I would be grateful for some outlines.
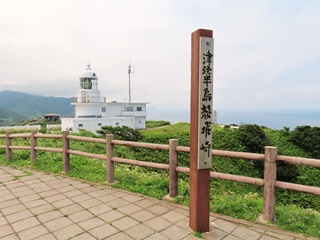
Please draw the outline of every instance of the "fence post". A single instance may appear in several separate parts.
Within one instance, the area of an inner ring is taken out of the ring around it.
[[[169,187],[169,197],[172,198],[176,197],[178,194],[178,173],[176,170],[176,169],[178,165],[178,151],[177,153],[176,148],[178,145],[178,140],[176,139],[170,139],[169,142],[169,180],[170,178]]]
[[[62,155],[63,153],[63,171],[67,173],[70,171],[70,154],[68,152],[70,146],[70,142],[68,138],[69,132],[70,131],[63,131],[62,138],[63,146],[62,151],[63,149]]]
[[[111,142],[114,138],[114,135],[112,134],[107,134],[106,137],[107,142],[106,145],[107,164],[107,182],[110,183],[114,183],[114,163],[112,160],[112,158],[114,154],[114,147]]]
[[[263,219],[266,220],[272,221],[274,219],[275,215],[275,203],[276,205],[275,190],[276,174],[277,168],[276,163],[277,149],[276,147],[268,146],[266,146],[265,149],[264,173],[264,200]]]
[[[12,159],[12,149],[11,151],[10,147],[12,143],[12,139],[10,137],[11,132],[10,134],[10,132],[6,132],[6,158],[7,162],[10,162]]]
[[[31,165],[33,165],[37,157],[37,150],[35,148],[37,145],[37,137],[36,139],[35,134],[38,132],[34,131],[31,131],[31,140],[30,138],[31,146],[31,151],[30,155]]]

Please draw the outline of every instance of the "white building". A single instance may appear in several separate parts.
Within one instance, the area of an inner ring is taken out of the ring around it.
[[[86,70],[81,73],[79,90],[77,92],[77,97],[73,97],[71,104],[75,106],[75,118],[61,118],[61,130],[69,130],[75,132],[79,132],[80,129],[84,129],[94,133],[103,126],[127,126],[136,129],[144,129],[146,126],[146,103],[116,102],[117,101],[106,102],[106,98],[100,96],[100,92],[98,88],[98,78],[96,74],[91,71],[90,64],[88,64]]]

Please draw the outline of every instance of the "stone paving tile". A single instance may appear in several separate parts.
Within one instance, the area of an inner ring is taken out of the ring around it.
[[[132,238],[123,232],[119,232],[121,233],[118,233],[107,238],[107,240],[133,240],[133,238]]]
[[[143,239],[155,233],[156,232],[152,229],[142,224],[138,224],[126,230],[126,233],[134,239],[138,240]]]
[[[169,211],[169,209],[168,208],[161,205],[156,205],[152,206],[148,208],[145,209],[157,215],[161,215]]]
[[[150,201],[149,199],[143,199],[143,200],[136,202],[135,201],[135,205],[145,208],[151,207],[152,206],[156,204],[154,201]]]
[[[79,222],[81,222],[88,219],[92,218],[94,215],[91,213],[85,210],[78,212],[72,214],[68,216],[69,219],[76,223]]]
[[[189,234],[189,235],[182,239],[185,240],[199,240],[199,238],[194,236],[193,234]]]
[[[114,226],[122,231],[131,227],[138,224],[139,223],[135,220],[127,216],[127,217],[122,218],[117,220],[113,222],[112,221],[112,226]]]
[[[91,187],[91,185],[87,183],[83,183],[77,182],[74,184],[72,185],[77,189],[82,189],[86,188]]]
[[[102,219],[108,223],[112,222],[125,216],[125,215],[119,212],[120,211],[113,210],[108,212],[107,212],[98,216]]]
[[[266,229],[260,228],[259,225],[253,226],[255,225],[251,226],[241,225],[247,227],[249,229],[260,233],[263,234],[266,232]]]
[[[95,197],[96,198],[101,196],[105,196],[107,194],[102,190],[95,189],[94,191],[88,193],[88,195],[92,196],[90,197]]]
[[[32,227],[18,233],[18,237],[19,236],[21,240],[29,240],[34,239],[41,236],[45,235],[49,232],[48,231],[44,226],[40,225],[34,227]]]
[[[70,205],[59,209],[59,211],[63,213],[64,214],[70,215],[71,214],[82,211],[83,209],[84,211],[84,208],[78,204],[75,203],[75,204]]]
[[[109,205],[105,204],[99,204],[99,205],[89,208],[88,211],[89,211],[95,215],[97,216],[109,211],[113,210],[112,209]]]
[[[60,193],[56,190],[53,189],[51,190],[39,193],[40,196],[44,198],[52,196],[59,194]]]
[[[13,228],[9,225],[8,224],[6,225],[0,226],[0,239],[3,237],[13,234],[14,232]]]
[[[16,231],[14,232],[19,232],[23,230],[27,229],[31,227],[39,225],[41,223],[34,217],[29,217],[31,218],[24,219],[20,221],[16,222],[10,225],[12,226],[12,228]]]
[[[160,217],[156,217],[156,218],[151,219],[145,222],[144,223],[144,224],[153,229],[157,231],[160,231],[170,226],[171,225],[173,225],[170,222]]]
[[[175,211],[185,216],[189,216],[189,209],[176,208]]]
[[[69,191],[64,193],[65,196],[69,198],[72,197],[77,196],[81,194],[83,194],[80,190],[74,189],[76,190]]]
[[[20,197],[19,196],[19,200],[23,203],[26,203],[34,200],[38,200],[42,197],[38,194],[35,193],[31,194],[30,194],[26,196]]]
[[[28,209],[35,215],[37,215],[48,212],[53,210],[55,208],[50,204],[46,204],[32,208]]]
[[[95,240],[96,238],[85,232],[86,233],[83,233],[79,235],[72,238],[70,239],[75,240]]]
[[[113,208],[119,208],[123,206],[128,204],[129,202],[119,198],[120,199],[118,199],[108,202],[108,205],[112,207]]]
[[[185,218],[180,221],[175,223],[175,225],[176,225],[184,229],[189,230],[190,230],[189,225],[189,218],[187,217]]]
[[[22,176],[27,174],[21,170],[14,169],[10,168],[6,168],[6,172],[12,174],[10,175]]]
[[[10,200],[8,202],[8,200],[1,202],[0,203],[0,209],[2,209],[8,207],[9,207],[20,204],[20,201],[17,199],[14,199]]]
[[[84,232],[85,231],[78,226],[74,224],[69,226],[58,230],[54,232],[53,231],[53,235],[58,239],[61,240],[71,239],[70,238],[78,235]]]
[[[23,210],[25,210],[25,206],[24,206],[20,204],[12,206],[9,207],[3,208],[1,210],[4,215],[9,215],[14,213],[19,212]]]
[[[243,227],[239,227],[235,229],[231,234],[240,238],[242,238],[248,240],[256,240],[260,238],[258,237],[262,236],[258,233],[252,230],[248,230],[250,229]]]
[[[147,240],[168,240],[168,238],[164,236],[157,232],[157,233],[154,234],[144,239]]]
[[[166,213],[161,216],[163,218],[173,223],[180,221],[185,218],[185,216],[175,211],[170,211]]]
[[[225,240],[243,240],[243,239],[236,237],[232,235],[228,235],[224,238],[222,239]],[[265,240],[267,240],[266,238]],[[271,240],[270,238],[269,240]]]
[[[217,228],[222,230],[228,233],[230,233],[239,226],[237,226],[237,225],[224,220],[218,219],[211,223],[211,225],[215,228]]]
[[[22,177],[21,176],[20,181],[22,181],[24,184],[29,185],[37,183],[41,183],[41,181],[37,178],[36,178],[33,176],[24,176],[26,177]]]
[[[10,190],[24,186],[26,185],[22,182],[20,181],[14,181],[10,180],[10,182],[7,182],[6,185]]]
[[[189,235],[190,232],[177,226],[173,225],[169,227],[160,232],[163,235],[170,239],[182,239]]]
[[[94,217],[78,223],[81,227],[87,231],[102,225],[105,224],[105,221],[101,220],[100,218]]]
[[[96,190],[96,188],[88,186],[89,187],[85,187],[81,188],[82,187],[78,188],[77,186],[74,186],[75,188],[83,193],[88,194],[91,192],[97,191]]]
[[[9,235],[5,237],[1,238],[1,240],[20,240],[18,236],[15,234],[11,234],[13,235]]]
[[[1,188],[0,186],[0,196],[7,194],[11,194],[11,192],[6,188]],[[1,198],[0,201],[2,200]],[[1,183],[0,185],[1,187]]]
[[[89,208],[95,206],[99,204],[101,204],[101,202],[99,200],[95,199],[91,199],[81,202],[79,202],[79,206],[80,205],[85,208]]]
[[[72,186],[67,186],[63,187],[57,190],[61,193],[64,193],[69,192],[74,190],[76,189]]]
[[[93,229],[89,231],[90,234],[97,239],[102,239],[107,238],[107,237],[115,234],[119,232],[120,231],[116,228],[108,224],[105,224],[101,226]]]
[[[132,218],[138,220],[136,221],[141,221],[143,222],[155,217],[155,215],[154,214],[150,212],[145,210],[140,210],[142,211],[136,212],[130,215]]]
[[[49,186],[45,183],[41,182],[37,182],[37,183],[30,184],[29,187],[29,188],[34,189],[46,188]]]
[[[15,194],[15,196],[20,198],[23,197],[35,194],[32,190],[28,189],[28,190],[21,191]]]
[[[81,194],[83,195],[80,195],[72,197],[71,198],[73,201],[78,203],[81,202],[85,201],[89,199],[93,199],[92,197],[86,194]]]
[[[1,201],[5,201],[14,199],[17,197],[13,194],[9,193],[9,194],[2,195],[1,197]]]
[[[34,192],[39,193],[47,191],[52,190],[52,187],[46,186],[42,187],[34,188],[33,190]]]
[[[7,174],[3,174],[0,178],[0,182],[6,183],[7,182],[12,180],[13,179],[12,175]]]
[[[54,235],[50,233],[45,235],[44,235],[40,237],[33,239],[36,240],[55,240],[58,238],[54,237]]]
[[[128,195],[124,196],[121,198],[127,201],[132,203],[143,200],[143,197],[132,195]]]
[[[43,223],[48,222],[50,221],[64,216],[60,211],[56,211],[52,210],[54,211],[48,211],[50,212],[43,213],[37,216],[38,219]]]
[[[277,240],[280,238],[276,238],[269,236],[265,235],[263,236],[258,240]],[[280,239],[282,239],[281,237]]]
[[[112,194],[118,197],[123,197],[129,195],[129,193],[127,192],[122,192],[121,190],[116,192],[115,192]]]
[[[19,192],[29,190],[27,191],[32,191],[31,189],[23,184],[22,185],[24,186],[20,186],[16,188],[12,188],[12,186],[7,186],[10,191],[15,194],[18,194]]]
[[[0,226],[2,226],[8,224],[8,223],[5,217],[0,217]]]
[[[66,198],[67,199],[63,199],[52,203],[53,206],[57,208],[61,208],[67,206],[69,206],[75,203],[71,200]]]
[[[69,185],[69,184],[62,182],[58,177],[54,179],[51,181],[47,181],[46,184],[47,184],[53,188],[56,189],[58,189]]]
[[[73,222],[67,218],[65,217],[61,218],[59,218],[48,222],[43,224],[48,228],[49,231],[53,232],[60,229],[72,224],[73,224]]]
[[[32,217],[33,215],[29,210],[25,209],[26,210],[23,210],[19,212],[9,215],[6,216],[7,221],[11,224],[15,222],[19,221],[26,218]]]
[[[278,238],[279,239],[288,240],[292,240],[295,238],[290,236],[289,236],[278,233],[273,232],[269,231],[268,232],[267,230],[266,235],[268,235],[272,237]]]
[[[56,202],[63,199],[67,199],[66,198],[64,195],[60,194],[55,194],[44,198],[47,202],[51,203]]]
[[[108,203],[116,199],[118,199],[118,197],[111,195],[103,195],[99,197],[97,197],[98,200],[104,203]]]
[[[38,200],[34,200],[29,202],[24,203],[24,204],[27,208],[31,208],[36,207],[47,204],[47,202],[43,199],[36,199]]]
[[[129,215],[142,209],[142,208],[137,206],[133,204],[127,204],[129,205],[125,205],[117,209],[119,211],[127,215]]]

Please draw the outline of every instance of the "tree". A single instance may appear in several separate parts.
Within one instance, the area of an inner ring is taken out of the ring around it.
[[[320,159],[320,127],[300,126],[298,126],[290,133],[289,140],[290,141],[297,146],[300,147],[310,155],[310,157]]]
[[[246,125],[241,125],[238,130],[238,138],[244,147],[245,147],[248,152],[257,153],[264,153],[264,147],[270,145],[270,141],[261,127],[255,124],[244,124]]]

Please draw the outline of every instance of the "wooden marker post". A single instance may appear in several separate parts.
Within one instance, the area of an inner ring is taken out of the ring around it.
[[[209,216],[210,212],[209,203],[210,205],[210,171],[212,164],[212,116],[213,112],[212,108],[213,86],[213,34],[212,30],[198,29],[192,34],[191,73],[191,99],[190,122],[190,195],[189,218],[189,226],[193,231],[202,232],[208,232],[210,228]]]

